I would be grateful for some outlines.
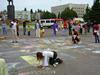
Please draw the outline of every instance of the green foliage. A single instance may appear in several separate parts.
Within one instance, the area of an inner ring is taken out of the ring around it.
[[[45,19],[56,18],[56,15],[55,14],[48,11],[43,11],[39,9],[36,11],[35,12],[35,13],[39,12],[41,16],[41,19]]]
[[[51,13],[51,18],[56,18],[56,15],[53,13]]]
[[[78,17],[76,12],[72,9],[71,8],[70,13],[71,14],[70,18]]]
[[[100,23],[100,1],[99,0],[95,0],[93,5],[91,9],[92,10],[87,10],[86,8],[86,14],[84,16],[85,21],[95,22]]]
[[[25,9],[24,7],[24,11],[27,11],[26,7]]]
[[[60,18],[61,18],[61,13],[59,12],[57,17]]]
[[[33,10],[31,8],[30,13],[31,17],[30,15],[31,18],[31,22],[33,19]]]
[[[42,12],[42,10],[38,9],[37,12]]]
[[[77,17],[77,13],[72,9],[68,8],[65,8],[64,12],[63,10],[61,14],[61,18],[65,19],[63,20],[70,19],[74,19],[72,18]]]
[[[83,17],[86,22],[88,22],[90,19],[89,15],[90,17],[90,13],[91,9],[90,11],[89,6],[87,6],[86,11],[86,15],[85,13]]]
[[[43,11],[42,14],[41,19],[45,19],[56,18],[56,15],[55,14],[48,11]]]
[[[33,10],[31,8],[30,13],[33,14]]]
[[[99,0],[95,0],[95,1],[92,7],[90,14],[90,19],[91,21],[95,21],[99,23],[100,23],[100,4]]]

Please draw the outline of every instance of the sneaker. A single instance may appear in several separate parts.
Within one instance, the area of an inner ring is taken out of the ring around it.
[[[18,41],[15,41],[15,43],[18,43]]]
[[[54,63],[57,65],[58,63],[59,62]]]
[[[13,43],[15,43],[15,41],[10,42]]]
[[[53,64],[53,67],[56,67],[56,64]]]

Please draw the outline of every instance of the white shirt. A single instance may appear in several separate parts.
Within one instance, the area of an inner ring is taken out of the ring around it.
[[[39,24],[40,23],[36,23],[36,29],[40,29]]]
[[[98,30],[94,30],[95,34],[96,32],[98,36],[99,35],[99,31]]]
[[[16,30],[16,27],[17,23],[15,21],[12,26],[12,29]]]
[[[54,53],[51,51],[44,51],[42,52],[44,57],[43,61],[42,65],[43,63],[43,66],[48,66],[49,64],[49,57],[53,57]]]

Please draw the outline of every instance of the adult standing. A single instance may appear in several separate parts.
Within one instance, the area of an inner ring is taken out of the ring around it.
[[[63,22],[63,34],[66,34],[68,26],[68,23],[65,19]],[[59,26],[59,25],[58,24],[58,26]]]
[[[31,34],[30,35],[31,31],[31,26],[29,24],[27,27],[27,33],[29,37]]]
[[[81,27],[79,22],[77,25],[76,23],[76,29],[79,33],[80,31],[80,29]]]
[[[64,27],[63,25],[64,29],[67,29],[67,22],[68,21],[64,20]]]
[[[91,23],[87,23],[87,28],[88,34],[90,31],[90,27],[91,29],[90,24]]]
[[[16,21],[17,25],[16,26],[17,32],[17,36],[19,36],[19,26],[18,21]]]
[[[68,27],[69,31],[69,35],[72,35],[72,24],[69,22],[68,21],[69,25]]]
[[[17,24],[16,20],[14,20],[10,23],[12,23],[12,35],[13,39],[12,43],[17,43],[17,30],[16,26],[17,28]]]
[[[23,34],[26,35],[26,21],[24,21],[23,24]]]
[[[83,28],[81,24],[80,25],[80,30],[79,31],[82,36],[83,30]]]
[[[3,21],[2,24],[2,29],[3,35],[6,35],[7,33],[7,25],[5,21]]]
[[[87,32],[87,24],[84,24],[83,27],[85,35]]]
[[[56,32],[58,31],[58,24],[56,22],[56,20],[52,26],[53,31],[53,35],[56,36]]]
[[[100,43],[99,36],[99,27],[98,23],[95,23],[93,27],[93,34],[95,38],[95,43]]]
[[[38,19],[35,26],[36,32],[36,37],[40,37],[40,24]]]
[[[40,27],[40,37],[43,37],[45,32],[44,28],[43,27],[43,22],[41,22]]]

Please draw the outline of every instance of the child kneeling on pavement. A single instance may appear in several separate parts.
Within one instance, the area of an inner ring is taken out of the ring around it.
[[[43,67],[48,67],[49,65],[53,65],[51,66],[56,67],[57,64],[60,64],[64,61],[59,58],[57,58],[57,52],[53,51],[44,51],[42,52],[38,52],[36,53],[37,59],[38,61],[42,61],[42,65],[41,63],[38,67],[42,68]]]

